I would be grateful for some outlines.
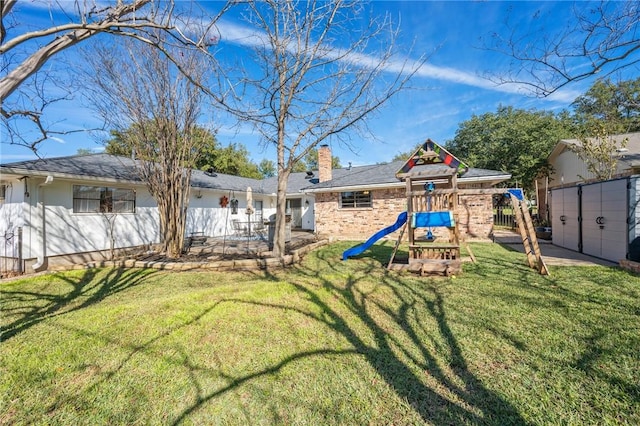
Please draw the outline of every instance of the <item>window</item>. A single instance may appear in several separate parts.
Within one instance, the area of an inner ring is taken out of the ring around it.
[[[99,187],[79,185],[74,185],[73,190],[73,213],[133,213],[135,210],[135,191],[131,189],[116,188],[108,187]]]
[[[263,201],[261,200],[256,200],[254,203],[254,207],[255,213],[254,220],[258,222],[262,222],[263,218]]]
[[[6,184],[0,184],[0,203],[2,203],[5,201],[7,186]]]
[[[372,207],[372,197],[370,191],[356,191],[354,192],[345,192],[341,193],[340,204],[340,208],[368,208]]]

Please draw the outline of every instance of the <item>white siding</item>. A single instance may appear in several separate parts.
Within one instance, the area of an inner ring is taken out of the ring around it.
[[[243,222],[247,220],[246,208],[247,204],[246,194],[239,195],[227,192],[207,190],[197,190],[192,191],[187,217],[186,235],[195,232],[203,232],[205,236],[214,237],[220,237],[226,235],[230,235],[234,232],[231,223],[234,218]],[[270,215],[274,213],[276,209],[269,207],[273,204],[269,198],[262,195],[253,193],[253,201],[263,201],[263,219],[268,219]],[[230,203],[225,207],[220,206],[220,200],[224,195],[230,200],[234,195],[238,200],[238,209],[237,214],[233,214]],[[255,220],[255,215],[251,215],[251,221]],[[201,195],[200,199],[196,196]]]
[[[550,178],[550,187],[557,187],[565,185],[574,185],[595,179],[595,175],[588,170],[586,165],[574,152],[566,147],[561,153],[554,158],[550,158],[549,161],[554,171]],[[626,163],[619,161],[614,175],[620,175],[628,171],[629,167]]]
[[[24,218],[23,220],[25,206],[24,199],[24,183],[17,179],[6,179],[4,176],[1,183],[6,186],[5,200],[0,203],[0,257],[19,258],[19,244],[18,237],[19,229],[24,226]]]
[[[80,183],[54,179],[52,183],[39,189],[36,187],[42,180],[34,182],[35,189],[32,193],[32,200],[25,224],[29,237],[26,241],[23,253],[26,258],[33,258],[42,254],[42,214],[44,206],[46,237],[46,256],[53,256],[65,254],[89,252],[110,249],[112,237],[115,249],[159,242],[158,234],[159,230],[156,204],[145,188],[140,186],[136,187],[136,213],[113,214],[93,213],[74,213],[72,204],[73,196],[73,185]],[[84,185],[127,187],[126,185],[109,184],[98,184],[91,182],[83,182]]]
[[[555,187],[563,185],[569,185],[576,184],[595,177],[592,173],[588,171],[584,162],[578,158],[576,154],[568,149],[566,149],[554,159],[551,160],[551,165],[555,171],[550,180],[550,186]]]
[[[3,176],[2,183],[7,185],[6,199],[0,206],[0,244],[6,239],[11,239],[5,247],[0,245],[0,257],[4,250],[17,253],[17,233],[20,226],[23,230],[23,240],[22,255],[24,259],[40,259],[44,257],[109,250],[113,239],[114,249],[150,244],[159,242],[159,218],[157,204],[144,185],[118,184],[119,183],[54,178],[49,184],[43,185],[45,177],[31,177],[22,181],[12,176]],[[231,225],[232,219],[247,220],[246,210],[247,202],[246,193],[201,189],[192,189],[187,218],[186,234],[201,232],[210,237],[220,237],[234,233]],[[136,189],[136,207],[134,213],[111,214],[95,213],[73,213],[73,189],[73,185],[103,186]],[[253,193],[253,200],[262,202],[264,220],[275,214],[275,196]],[[239,201],[237,214],[232,214],[230,205],[222,207],[219,200],[224,196],[231,198],[235,196]],[[312,213],[313,198],[309,197],[310,205],[305,214]]]

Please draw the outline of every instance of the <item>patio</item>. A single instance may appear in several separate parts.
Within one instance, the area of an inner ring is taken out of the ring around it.
[[[199,244],[195,244],[188,248],[183,258],[189,261],[196,259],[207,260],[215,260],[268,257],[271,253],[267,236],[268,235],[264,234],[240,235],[231,235],[224,237],[210,237],[206,238]],[[291,240],[285,244],[287,253],[318,241],[317,237],[312,231],[291,230]]]

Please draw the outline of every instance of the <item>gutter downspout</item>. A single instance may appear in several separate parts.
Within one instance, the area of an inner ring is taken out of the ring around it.
[[[38,203],[41,207],[41,215],[42,219],[41,230],[41,237],[42,245],[40,253],[37,257],[37,261],[32,267],[35,272],[39,272],[47,269],[46,258],[46,219],[45,215],[46,207],[44,200],[44,192],[43,187],[49,185],[53,182],[53,176],[48,175],[43,183],[38,185]]]

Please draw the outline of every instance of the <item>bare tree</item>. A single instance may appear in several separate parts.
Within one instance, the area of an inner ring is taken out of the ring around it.
[[[187,6],[195,3],[181,3],[181,13],[177,13],[176,2],[172,0],[138,0],[102,2],[95,0],[56,2],[33,2],[20,6],[16,0],[5,0],[0,3],[1,10],[0,31],[0,49],[2,76],[0,80],[0,95],[2,122],[8,136],[8,143],[26,146],[36,152],[40,143],[50,137],[81,130],[64,131],[56,129],[55,123],[48,123],[43,118],[45,108],[53,103],[70,97],[70,92],[64,89],[65,84],[50,68],[43,70],[44,65],[65,51],[99,34],[106,34],[134,38],[157,48],[166,54],[171,51],[153,35],[156,31],[162,31],[167,35],[162,40],[175,44],[192,47],[206,52],[208,47],[217,40],[212,34],[217,17],[209,17],[205,20],[195,20],[192,9],[185,10]],[[49,10],[51,18],[50,26],[33,27],[28,12],[28,7],[42,7],[43,3]],[[64,15],[64,24],[54,20],[54,15]],[[220,14],[227,8],[224,4],[220,9]],[[36,136],[30,137],[23,136],[32,132]]]
[[[169,257],[180,257],[184,246],[184,237],[190,188],[191,171],[205,147],[201,142],[202,129],[196,125],[201,112],[203,92],[199,88],[204,82],[208,68],[203,61],[203,57],[194,51],[183,51],[173,58],[180,58],[180,70],[160,51],[138,43],[126,42],[124,49],[116,49],[112,46],[95,47],[86,59],[91,65],[89,72],[90,80],[87,89],[96,109],[111,126],[126,135],[126,141],[135,153],[138,171],[158,204],[161,238],[164,253]]]
[[[277,194],[274,256],[283,256],[285,251],[285,216],[287,181],[295,165],[321,143],[335,141],[350,145],[347,130],[366,130],[365,119],[401,90],[422,63],[422,59],[412,62],[413,68],[402,61],[394,62],[397,32],[388,16],[368,18],[361,1],[285,1],[247,1],[245,16],[255,30],[250,42],[254,48],[257,72],[252,74],[253,67],[243,76],[244,89],[239,106],[231,109],[240,119],[254,124],[262,136],[264,143],[274,145],[277,153]]]
[[[612,179],[616,173],[620,155],[620,150],[625,148],[628,142],[628,138],[620,135],[613,134],[611,130],[614,126],[610,122],[603,120],[592,120],[582,125],[578,132],[578,144],[573,144],[568,146],[585,164],[588,171],[599,181]],[[583,180],[587,180],[585,177],[578,175]]]
[[[522,34],[518,28],[507,26],[505,36],[495,32],[489,48],[505,54],[512,58],[511,68],[508,74],[497,79],[501,83],[518,83],[531,88],[534,93],[540,96],[548,96],[569,83],[585,79],[597,74],[603,78],[623,69],[636,66],[640,60],[640,3],[633,1],[611,2],[602,0],[597,6],[590,3],[578,2],[574,5],[573,22],[557,32],[548,32],[545,27],[536,27],[532,33]],[[545,19],[537,15],[532,17],[532,21],[557,24],[562,17],[550,16]]]

